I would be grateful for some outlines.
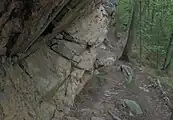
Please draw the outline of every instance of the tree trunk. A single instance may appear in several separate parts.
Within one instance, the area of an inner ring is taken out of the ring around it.
[[[150,30],[152,33],[154,24],[155,16],[155,12],[156,14],[155,9],[155,8],[152,9],[151,20],[151,25]]]
[[[163,70],[167,70],[171,64],[171,63],[173,56],[173,50],[171,49],[173,46],[172,47],[173,39],[173,32],[170,37],[169,43],[166,51],[166,54],[164,62],[162,69]]]
[[[128,32],[128,36],[126,44],[122,54],[120,58],[120,60],[128,61],[129,63],[130,59],[129,59],[132,49],[133,41],[134,41],[136,33],[135,28],[136,23],[137,19],[136,20],[137,15],[136,17],[137,14],[138,4],[136,1],[134,4],[133,12],[132,13],[132,17],[129,30]]]
[[[143,51],[142,42],[142,30],[141,32],[142,28],[142,1],[141,0],[139,1],[140,3],[140,24],[139,22],[140,25],[139,30],[140,38],[139,36],[140,42],[140,64],[142,64],[142,49]]]

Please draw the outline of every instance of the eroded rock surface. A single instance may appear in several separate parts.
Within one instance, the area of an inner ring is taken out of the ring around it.
[[[92,12],[89,16],[81,17],[76,21],[65,31],[60,35],[59,35],[49,42],[49,44],[43,44],[36,52],[17,64],[13,64],[9,63],[5,66],[7,72],[5,78],[2,78],[1,83],[2,88],[0,92],[0,103],[2,107],[3,119],[6,120],[61,120],[64,113],[68,113],[70,108],[73,104],[75,96],[78,94],[85,84],[91,77],[93,73],[94,67],[95,62],[98,54],[97,47],[103,42],[107,32],[108,19],[105,15],[105,10],[102,5]]]

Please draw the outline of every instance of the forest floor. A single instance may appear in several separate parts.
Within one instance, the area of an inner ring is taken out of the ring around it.
[[[70,114],[66,115],[63,120],[170,120],[171,114],[172,114],[165,102],[164,97],[161,91],[156,82],[156,80],[149,72],[147,68],[132,64],[128,64],[121,61],[116,61],[115,65],[100,68],[90,81],[86,84],[84,88],[78,96],[76,97],[74,106],[71,110]],[[134,76],[133,78],[135,81],[133,87],[130,87],[126,84],[126,80],[123,72],[119,69],[121,65],[131,66],[134,72]]]
[[[163,98],[159,88],[155,86],[153,86],[153,82],[149,79],[150,75],[146,72],[145,71],[141,71],[138,69],[135,70],[136,74],[136,82],[137,87],[136,87],[132,90],[127,87],[124,82],[124,76],[121,71],[118,70],[118,68],[121,63],[114,66],[105,67],[100,69],[98,74],[93,77],[86,85],[85,87],[77,97],[76,96],[75,104],[67,118],[67,120],[170,120],[171,112],[168,108]],[[142,114],[133,114],[132,111],[121,101],[129,99],[130,100],[134,101],[139,105],[142,110]],[[117,117],[112,117],[115,115]]]

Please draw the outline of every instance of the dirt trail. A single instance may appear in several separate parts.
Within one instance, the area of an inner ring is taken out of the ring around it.
[[[166,106],[159,89],[155,85],[155,87],[151,86],[153,83],[149,80],[150,74],[145,69],[141,70],[137,65],[132,65],[118,61],[114,65],[100,68],[92,78],[85,86],[81,93],[76,97],[74,106],[71,110],[70,114],[66,115],[62,120],[170,120],[171,113],[167,106]],[[135,84],[129,88],[126,83],[124,74],[119,69],[120,66],[126,64],[127,66],[131,66],[134,72],[134,76]],[[122,48],[125,41],[125,35],[121,34],[120,40],[116,41],[113,39],[108,41],[115,49],[110,51],[116,54],[117,57],[119,57],[123,49]],[[140,107],[143,113],[139,115],[132,114],[131,111],[124,102],[121,101],[125,99],[135,101]]]
[[[84,89],[82,91],[76,98],[74,107],[71,110],[70,114],[66,116],[66,120],[169,120],[171,114],[164,102],[163,99],[161,99],[159,90],[153,87],[147,88],[146,87],[151,85],[152,83],[148,80],[149,74],[143,72],[138,69],[135,70],[136,78],[136,85],[138,85],[132,89],[134,90],[128,89],[124,83],[124,76],[121,71],[118,71],[118,68],[121,63],[116,65],[102,68],[99,70],[99,74],[95,75],[86,85]],[[127,99],[132,100],[139,104],[142,110],[143,114],[141,115],[130,115],[130,110],[125,107],[124,103],[122,103],[121,99]],[[114,115],[118,117],[114,119],[112,115]],[[114,114],[110,115],[110,112]]]

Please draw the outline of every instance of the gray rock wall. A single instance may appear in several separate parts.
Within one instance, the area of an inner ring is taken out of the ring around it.
[[[89,16],[83,17],[76,21],[63,33],[55,38],[47,45],[42,45],[38,51],[28,57],[23,61],[18,64],[8,64],[7,70],[6,77],[1,80],[1,86],[4,86],[0,92],[0,109],[2,115],[0,115],[4,120],[60,120],[64,113],[68,113],[70,108],[73,104],[75,96],[78,94],[85,84],[92,76],[94,69],[94,65],[97,58],[98,53],[97,49],[102,42],[103,42],[107,32],[107,28],[108,22],[107,17],[103,15],[106,14],[103,5],[94,10]]]

